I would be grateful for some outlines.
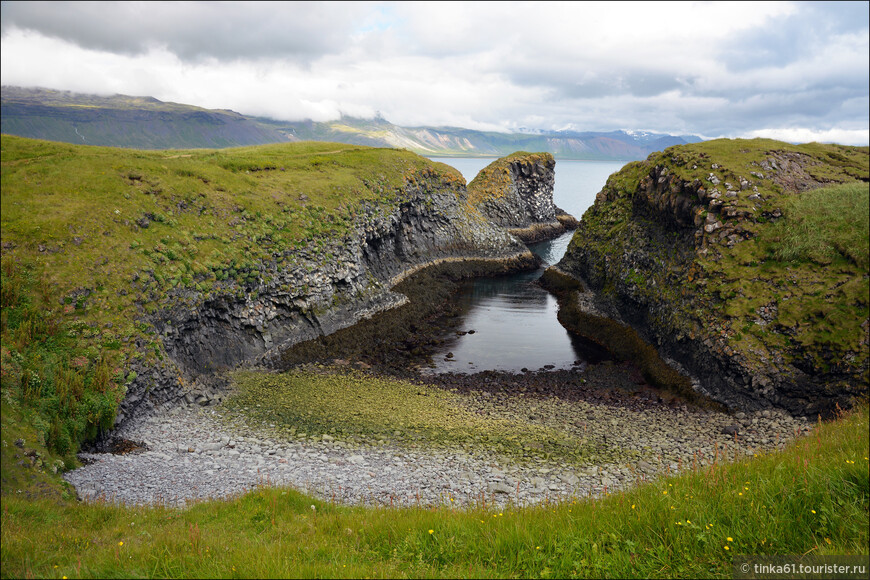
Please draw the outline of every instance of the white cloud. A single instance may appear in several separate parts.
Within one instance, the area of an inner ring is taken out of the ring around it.
[[[1,82],[88,92],[133,94],[290,120],[336,118],[340,113],[369,116],[379,111],[390,121],[404,125],[454,125],[493,130],[574,126],[580,130],[607,130],[622,127],[712,136],[748,134],[760,127],[802,127],[815,131],[867,132],[869,44],[865,2],[839,5],[780,2],[690,3],[527,2],[241,3],[3,3]]]

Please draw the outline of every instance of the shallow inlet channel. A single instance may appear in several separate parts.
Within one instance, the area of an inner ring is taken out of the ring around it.
[[[455,297],[464,315],[458,326],[443,338],[444,342],[432,356],[435,365],[430,372],[441,373],[447,372],[474,373],[489,370],[507,371],[563,369],[598,360],[598,353],[587,349],[582,342],[568,333],[557,320],[557,305],[555,297],[534,283],[543,273],[543,269],[495,278],[478,278],[466,281]],[[554,200],[557,206],[579,219],[604,185],[608,176],[622,167],[623,162],[606,162],[557,160],[555,171]],[[546,265],[556,264],[564,254],[572,234],[568,233],[554,240],[530,245],[530,249],[542,258]],[[493,159],[483,158],[432,158],[457,168],[469,182]]]

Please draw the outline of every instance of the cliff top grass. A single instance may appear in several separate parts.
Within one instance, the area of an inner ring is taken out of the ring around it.
[[[145,151],[79,146],[2,136],[2,238],[4,259],[36,264],[49,288],[75,307],[77,317],[102,326],[112,322],[116,335],[130,334],[132,320],[140,314],[139,307],[153,313],[173,288],[201,291],[205,298],[226,279],[243,285],[254,280],[260,262],[278,258],[321,238],[341,238],[352,226],[354,217],[365,204],[395,204],[406,182],[430,174],[461,185],[462,177],[453,169],[404,151],[327,143],[298,143],[216,150]],[[134,292],[131,282],[149,280],[146,291]]]
[[[492,162],[480,171],[476,177],[468,184],[468,203],[475,208],[480,204],[490,200],[503,198],[511,183],[511,176],[510,169],[511,165],[518,162],[532,164],[541,163],[545,165],[552,165],[556,162],[550,153],[531,153],[523,151],[517,151],[508,156],[500,158]]]
[[[867,361],[868,282],[870,171],[868,148],[818,144],[793,145],[765,139],[733,140],[726,139],[672,147],[641,162],[632,163],[610,177],[604,191],[611,199],[583,218],[603,240],[611,236],[615,251],[634,240],[633,225],[626,216],[645,176],[657,165],[683,182],[700,184],[708,194],[717,189],[724,204],[717,214],[705,207],[700,216],[703,224],[718,220],[722,230],[704,233],[704,249],[686,259],[678,257],[674,250],[693,251],[689,239],[680,243],[687,247],[663,246],[656,251],[669,265],[653,283],[639,272],[628,276],[639,292],[654,301],[667,301],[680,307],[676,331],[692,338],[713,333],[726,336],[730,346],[765,367],[773,352],[775,360],[798,364],[814,373],[865,368]],[[729,245],[724,233],[734,232],[743,240]],[[696,195],[689,202],[706,207]]]

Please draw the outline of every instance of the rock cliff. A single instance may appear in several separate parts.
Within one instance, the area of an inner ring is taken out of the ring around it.
[[[552,238],[577,225],[576,219],[554,205],[553,198],[555,159],[548,153],[533,154],[518,152],[509,156],[496,160],[483,169],[468,185],[469,202],[494,223],[504,228],[525,242],[530,243]]]
[[[365,204],[349,233],[340,239],[319,240],[304,249],[285,252],[281,259],[260,264],[255,284],[240,285],[232,281],[203,301],[195,292],[183,290],[172,295],[173,306],[149,316],[169,359],[165,363],[139,369],[120,407],[116,423],[160,405],[171,405],[180,397],[205,402],[218,391],[212,388],[212,372],[250,362],[269,366],[288,346],[345,328],[375,313],[401,305],[407,298],[390,290],[398,281],[420,269],[443,262],[470,260],[496,262],[511,269],[527,269],[538,263],[523,243],[484,216],[471,202],[463,184],[432,169],[405,183],[396,204]],[[522,187],[511,203],[521,204],[519,214],[535,203],[547,205],[552,216],[552,169],[523,175]],[[517,156],[517,167],[534,167]],[[529,214],[526,224],[536,223]],[[508,212],[508,203],[500,206]]]
[[[825,414],[867,395],[868,366],[867,149],[813,144],[798,146],[767,140],[723,140],[669,148],[612,175],[583,220],[557,270],[580,280],[594,292],[596,307],[631,325],[666,355],[688,369],[702,392],[732,408],[753,410],[773,406],[801,415]],[[849,183],[845,190],[823,187]]]

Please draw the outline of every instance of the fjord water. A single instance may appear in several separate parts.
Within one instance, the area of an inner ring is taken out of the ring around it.
[[[576,362],[590,359],[593,355],[585,349],[581,342],[569,334],[558,322],[556,299],[534,283],[543,273],[543,269],[495,278],[477,278],[464,283],[456,299],[464,315],[456,329],[433,355],[435,373],[450,372],[472,373],[487,370],[510,371],[571,368]],[[612,162],[557,160],[555,171],[554,200],[557,206],[579,219],[594,200],[609,175],[619,170],[625,163]],[[570,232],[554,240],[528,246],[548,265],[555,264],[564,254],[572,236]],[[469,183],[492,159],[483,158],[431,158],[457,168]]]

